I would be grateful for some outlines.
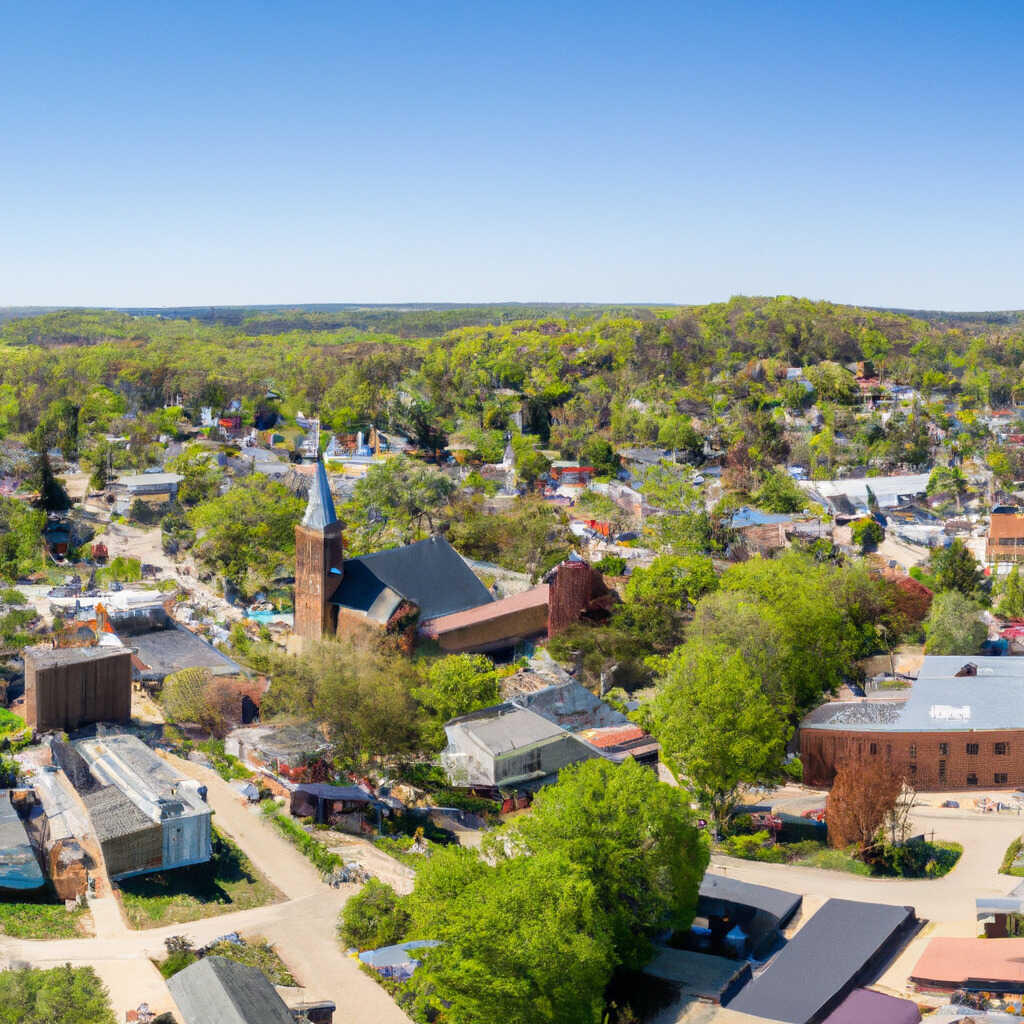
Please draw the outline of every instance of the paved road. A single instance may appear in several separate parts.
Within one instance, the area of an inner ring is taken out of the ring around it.
[[[124,1010],[145,999],[155,1011],[175,1010],[166,987],[148,959],[164,954],[164,939],[172,935],[187,935],[198,946],[231,931],[269,939],[305,991],[303,998],[332,999],[338,1005],[334,1020],[342,1024],[409,1024],[408,1018],[381,987],[360,971],[355,962],[343,954],[335,937],[338,912],[357,887],[330,888],[322,883],[312,865],[253,811],[242,805],[236,793],[215,773],[174,757],[175,767],[205,783],[217,826],[237,841],[252,861],[287,897],[277,904],[158,929],[132,931],[105,912],[102,934],[94,938],[38,942],[0,938],[0,957],[46,967],[65,962],[93,965],[108,984],[119,1018]]]
[[[1004,895],[1020,883],[1020,879],[998,874],[998,870],[1007,847],[1024,829],[1024,818],[1009,814],[991,815],[921,808],[914,816],[915,830],[942,839],[962,843],[964,850],[960,863],[942,879],[908,880],[864,877],[836,871],[761,863],[714,855],[711,869],[745,881],[767,885],[821,899],[832,897],[915,906],[919,917],[935,922],[975,922],[975,897],[983,895]]]

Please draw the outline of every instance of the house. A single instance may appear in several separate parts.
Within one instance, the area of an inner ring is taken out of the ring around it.
[[[295,1018],[266,976],[257,968],[216,955],[203,957],[168,979],[167,986],[176,1003],[184,1024],[295,1024]]]
[[[913,1001],[892,996],[866,988],[857,988],[825,1019],[824,1024],[896,1024],[918,1024],[921,1020],[921,1015],[917,1006]]]
[[[581,465],[578,461],[553,461],[548,475],[557,487],[567,486],[574,487],[583,487],[588,486],[595,474],[594,467]]]
[[[913,908],[830,898],[796,933],[761,973],[728,1004],[729,1010],[788,1024],[818,1024],[839,1006],[854,989],[873,979],[888,962],[918,923]]]
[[[289,779],[295,779],[301,776],[310,764],[319,761],[321,756],[328,748],[328,744],[320,728],[311,722],[278,726],[266,725],[241,728],[231,731],[225,739],[225,751],[250,766]]]
[[[183,477],[176,473],[144,473],[133,475],[126,475],[119,478],[110,488],[115,510],[119,515],[128,515],[134,502],[138,500],[155,509],[174,503],[177,499],[178,489]]]
[[[891,509],[925,495],[930,473],[913,474],[832,480],[798,481],[799,486],[806,490],[812,499],[828,508],[834,515],[856,517],[867,514],[870,510],[872,495],[879,510]]]
[[[13,802],[11,791],[0,792],[0,893],[7,894],[32,892],[41,888],[46,882],[24,824]]]
[[[744,934],[751,954],[758,959],[764,959],[780,941],[781,934],[801,906],[803,897],[776,889],[744,882],[723,875],[707,872],[702,880],[698,895],[697,917],[705,919],[713,943],[721,944],[723,938],[738,926]]]
[[[182,776],[133,734],[110,734],[69,744],[54,743],[54,755],[83,799],[111,879],[115,879],[207,862],[212,857],[211,812],[205,801],[205,787]]]
[[[1024,993],[1024,938],[953,938],[939,937],[930,940],[909,977],[920,991],[946,993],[961,989],[1005,993]]]
[[[991,514],[985,549],[985,560],[992,563],[1005,562],[1015,562],[1024,560],[1024,513],[1017,506],[995,506]]]
[[[71,732],[85,725],[102,721],[127,724],[131,717],[131,655],[127,648],[116,646],[61,648],[33,647],[23,651],[25,682],[25,720],[38,732]]]
[[[502,790],[531,792],[556,780],[559,771],[568,765],[597,757],[620,763],[629,757],[656,770],[661,747],[646,733],[574,680],[515,694],[501,704],[450,720],[445,727],[448,744],[440,758],[452,785],[498,794]]]
[[[975,787],[1012,789],[1024,786],[1024,658],[993,656],[926,656],[906,700],[893,699],[836,701],[823,705],[806,715],[798,730],[798,742],[806,785],[830,786],[840,763],[849,759],[863,763],[882,758],[907,769],[910,782],[920,791],[957,791]]]
[[[360,786],[334,786],[325,784],[303,783],[292,789],[290,801],[290,812],[294,817],[312,817],[316,824],[341,825],[349,826],[346,830],[360,832],[364,813],[378,804],[372,793]]]

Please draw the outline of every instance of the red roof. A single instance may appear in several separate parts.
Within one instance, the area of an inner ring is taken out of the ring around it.
[[[548,584],[542,584],[523,592],[497,601],[483,604],[468,610],[434,618],[421,624],[421,634],[434,638],[445,633],[472,625],[482,623],[514,613],[548,605],[549,589]]]
[[[911,979],[921,984],[931,983],[940,987],[959,988],[969,982],[998,983],[1024,984],[1024,938],[983,939],[979,938],[942,938],[930,940],[912,973]]]
[[[582,731],[580,735],[593,745],[601,748],[612,747],[643,738],[647,735],[640,727],[633,725],[618,727],[597,728]]]

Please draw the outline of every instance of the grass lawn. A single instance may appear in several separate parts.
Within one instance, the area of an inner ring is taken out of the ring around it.
[[[26,728],[26,724],[24,720],[16,714],[5,708],[0,708],[0,736],[18,732]]]
[[[123,880],[117,883],[128,924],[131,928],[142,929],[192,921],[203,918],[252,908],[280,901],[284,896],[253,865],[237,845],[214,828],[213,833],[213,858],[209,863],[163,872],[157,872]]]
[[[69,913],[63,903],[26,903],[0,902],[0,933],[13,938],[38,940],[74,938],[93,935],[91,914],[84,908],[77,908]]]

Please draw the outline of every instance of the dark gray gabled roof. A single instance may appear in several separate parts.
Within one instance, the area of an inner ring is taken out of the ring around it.
[[[898,938],[907,932],[916,919],[913,908],[830,898],[794,936],[761,973],[728,1004],[731,1010],[790,1024],[811,1024],[822,1019],[859,983],[865,983],[880,966],[885,954],[891,954]]]
[[[432,537],[412,544],[344,561],[344,577],[332,597],[332,603],[363,612],[377,621],[386,622],[399,603],[395,597],[417,604],[421,621],[474,608],[492,601],[493,597],[444,537]]]
[[[718,874],[706,873],[702,881],[699,890],[699,901],[702,906],[708,901],[719,901],[766,912],[776,919],[780,927],[784,927],[802,903],[802,896],[768,887],[745,882]]]
[[[218,956],[206,956],[168,979],[167,985],[183,1017],[183,1024],[295,1024],[292,1015],[270,982],[258,969]]]
[[[128,796],[115,786],[105,786],[83,796],[83,801],[87,809],[97,838],[102,842],[154,828],[160,828],[157,824],[143,813]]]
[[[302,525],[316,529],[322,529],[337,522],[337,518],[334,503],[324,465],[322,461],[318,461],[313,479],[310,485],[307,507],[302,520]]]

